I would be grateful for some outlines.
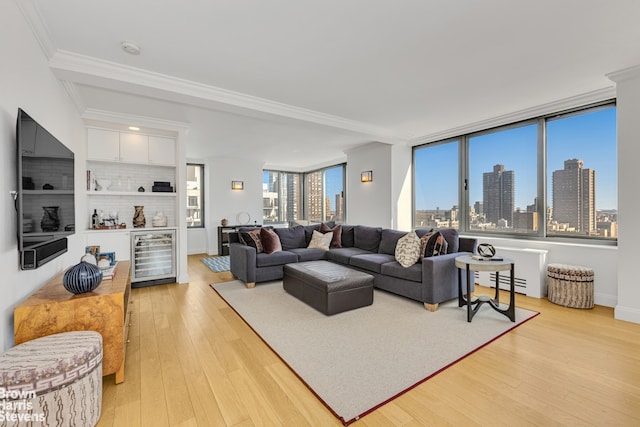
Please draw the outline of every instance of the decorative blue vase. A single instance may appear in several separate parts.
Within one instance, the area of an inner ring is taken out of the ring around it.
[[[63,277],[63,285],[67,291],[76,294],[91,292],[97,288],[101,282],[103,277],[103,273],[97,266],[84,261],[82,261],[66,271]]]

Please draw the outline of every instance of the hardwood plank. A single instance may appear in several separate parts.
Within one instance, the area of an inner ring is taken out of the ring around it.
[[[192,426],[253,426],[257,425],[338,426],[343,425],[208,285],[234,279],[229,272],[213,273],[199,260],[205,255],[191,255],[189,259],[190,284],[169,284],[133,290],[131,341],[127,350],[125,383],[116,386],[105,376],[103,384],[103,411],[99,426],[177,425]],[[494,425],[498,426],[523,425],[605,425],[640,426],[640,325],[614,320],[612,308],[597,306],[591,310],[570,309],[539,299],[516,295],[516,305],[538,311],[540,315],[356,422],[351,426]],[[493,289],[477,287],[476,295],[493,295]],[[474,320],[469,327],[482,327]],[[177,398],[183,408],[174,408]],[[507,300],[507,294],[501,291],[501,299]],[[424,310],[424,316],[434,315]]]

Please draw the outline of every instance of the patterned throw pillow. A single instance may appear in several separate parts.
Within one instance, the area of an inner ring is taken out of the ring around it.
[[[264,253],[269,254],[276,252],[282,251],[282,246],[278,235],[271,229],[261,228],[260,231],[260,239],[263,247]]]
[[[241,238],[245,244],[252,247],[256,249],[256,253],[260,253],[264,252],[263,246],[262,244],[260,235],[261,229],[257,228],[259,229],[252,230],[245,232],[240,233]]]
[[[421,242],[416,233],[412,231],[400,238],[397,242],[395,252],[395,257],[399,264],[404,267],[407,268],[415,264],[420,258]]]
[[[447,253],[448,244],[441,232],[436,231],[432,231],[420,237],[421,245],[421,252],[423,257],[428,257],[442,255]]]
[[[308,248],[314,248],[321,249],[327,251],[329,250],[330,244],[334,234],[330,232],[325,234],[319,232],[314,229],[312,236],[310,243],[309,242]]]

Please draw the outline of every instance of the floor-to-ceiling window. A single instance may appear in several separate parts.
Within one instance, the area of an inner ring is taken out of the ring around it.
[[[455,139],[431,145],[428,150],[414,150],[414,157],[415,172],[414,181],[414,207],[414,227],[419,228],[458,228],[459,224],[458,216],[459,212],[458,206],[459,174],[458,166],[459,162],[459,140]]]
[[[452,139],[414,147],[414,227],[452,227],[469,232],[517,236],[578,238],[616,243],[617,237],[617,172],[616,109],[614,101],[610,101],[461,136]]]
[[[303,173],[268,170],[263,170],[263,223],[268,224],[289,224],[299,221],[321,222],[326,221],[345,222],[345,194],[344,190],[345,170],[346,164],[338,165]]]
[[[511,127],[504,127],[497,130],[470,135],[468,139],[468,159],[469,171],[468,185],[469,205],[474,207],[473,219],[469,221],[469,230],[491,231],[505,233],[535,233],[537,229],[536,205],[537,191],[537,140],[538,130],[536,121]]]
[[[187,171],[187,212],[186,210],[187,224],[187,228],[195,228],[204,227],[204,164],[187,164],[186,173]]]
[[[587,236],[612,239],[617,237],[617,166],[616,133],[616,108],[610,104],[600,108],[563,114],[547,120],[547,234],[554,236]]]
[[[302,211],[302,175],[297,173],[269,170],[263,170],[263,224],[290,223],[301,219]]]
[[[344,222],[345,218],[345,194],[344,190],[345,170],[345,165],[342,164],[310,172],[305,173],[304,202],[306,219],[313,222],[332,221],[339,223]]]

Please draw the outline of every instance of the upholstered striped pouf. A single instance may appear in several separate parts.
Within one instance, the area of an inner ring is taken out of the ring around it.
[[[41,426],[95,426],[100,418],[102,398],[102,337],[99,333],[91,331],[77,331],[51,335],[20,344],[0,354],[0,405],[3,409],[0,419],[0,426],[21,426],[26,425]]]
[[[583,266],[559,264],[549,264],[547,267],[548,300],[553,303],[569,307],[586,309],[594,307],[594,273],[592,269]]]

